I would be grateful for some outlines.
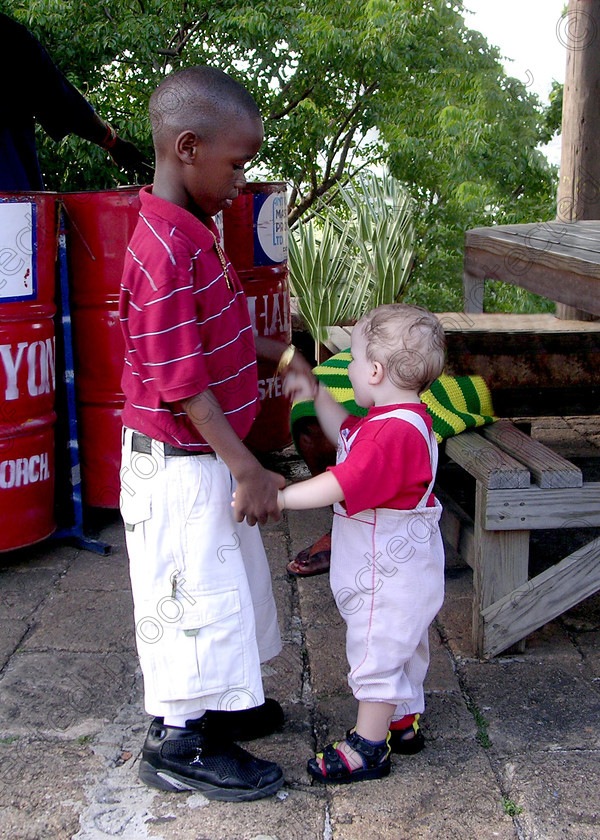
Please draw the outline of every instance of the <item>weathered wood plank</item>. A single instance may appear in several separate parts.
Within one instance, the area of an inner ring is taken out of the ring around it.
[[[508,489],[491,489],[486,492],[485,503],[482,513],[485,527],[490,530],[527,530],[585,527],[600,527],[600,482],[585,482],[581,488],[549,489],[541,489],[536,485],[516,491]]]
[[[491,489],[526,488],[530,486],[530,474],[527,468],[474,431],[469,431],[445,440],[445,451],[447,455],[486,487]]]
[[[463,305],[465,313],[472,314],[483,313],[484,291],[484,281],[485,277],[480,274],[478,276],[469,270],[465,262],[463,277]]]
[[[482,609],[481,617],[483,624],[483,655],[494,656],[593,594],[600,589],[600,538],[598,538],[495,602]]]
[[[503,269],[507,274],[516,275],[525,273],[526,268],[533,264],[577,274],[581,273],[580,265],[584,267],[586,276],[600,279],[600,222],[595,229],[587,227],[585,239],[579,238],[575,235],[578,223],[553,225],[549,223],[545,225],[523,225],[522,231],[506,230],[504,226],[471,229],[465,233],[465,249],[480,251],[503,258]]]
[[[600,316],[600,267],[583,260],[569,259],[560,260],[555,255],[540,251],[534,259],[522,249],[515,249],[509,253],[507,243],[496,240],[492,240],[479,248],[465,247],[464,260],[464,274],[471,278],[471,286],[478,279],[490,278],[513,284],[550,299],[556,298],[570,306],[585,305],[586,310]]]
[[[519,251],[537,252],[587,260],[595,264],[600,264],[600,258],[598,248],[600,244],[600,226],[597,221],[592,221],[584,228],[579,222],[569,224],[561,223],[527,224],[512,226],[495,226],[471,229],[465,233],[465,244],[471,247],[479,248],[490,240],[503,244],[505,251],[508,247],[515,258],[519,259]]]
[[[486,648],[486,629],[482,616],[484,609],[527,581],[529,554],[529,531],[496,532],[484,529],[480,516],[476,516],[474,526],[474,548],[473,579],[474,595],[472,609],[472,628],[474,649],[481,656]],[[476,486],[476,512],[484,509],[485,490],[479,481]]]
[[[519,336],[526,335],[563,334],[563,339],[574,332],[593,333],[600,333],[600,322],[582,322],[578,320],[567,321],[560,319],[549,313],[488,313],[442,312],[436,313],[447,334],[456,332],[467,333],[489,333],[493,335],[501,334],[505,336],[513,333]],[[351,333],[352,327],[342,328]]]
[[[482,429],[485,438],[498,446],[505,452],[526,466],[540,488],[574,488],[583,486],[583,478],[581,470],[576,466],[541,443],[520,431],[508,420],[500,420],[495,423]]]

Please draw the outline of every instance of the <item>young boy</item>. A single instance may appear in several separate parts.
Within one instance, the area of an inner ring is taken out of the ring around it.
[[[279,493],[279,508],[303,509],[334,504],[330,582],[336,603],[347,625],[346,649],[350,668],[348,682],[359,704],[356,724],[343,741],[328,746],[308,763],[308,772],[324,783],[343,783],[382,777],[390,772],[390,751],[413,754],[424,746],[418,720],[424,709],[423,683],[429,663],[428,628],[442,604],[444,587],[444,553],[438,525],[441,509],[432,492],[437,464],[437,445],[426,408],[418,396],[441,374],[444,363],[444,333],[436,317],[420,307],[395,304],[378,307],[359,320],[353,331],[348,372],[357,404],[370,410],[364,419],[349,415],[326,391],[304,375],[288,377],[285,387],[294,398],[314,399],[319,420],[328,438],[338,441],[337,465],[309,480],[289,486]]]
[[[256,352],[276,362],[289,348],[264,338],[255,340],[246,302],[239,280],[221,249],[212,216],[230,205],[245,184],[244,167],[257,154],[263,139],[262,121],[256,104],[246,89],[216,68],[191,67],[168,76],[152,94],[149,107],[157,162],[153,187],[142,189],[140,218],[129,246],[122,279],[120,315],[127,353],[122,382],[125,397],[120,509],[125,523],[136,624],[136,639],[144,680],[146,710],[153,718],[143,749],[139,775],[146,784],[165,790],[199,790],[214,800],[250,800],[273,793],[284,783],[280,766],[254,757],[232,741],[267,734],[282,725],[283,713],[275,700],[264,700],[259,663],[280,653],[281,645],[268,565],[256,522],[278,519],[277,492],[285,483],[283,477],[265,470],[243,444],[258,410]],[[309,365],[297,355],[288,363],[291,371],[309,373]],[[229,502],[234,481],[238,486],[235,512]]]

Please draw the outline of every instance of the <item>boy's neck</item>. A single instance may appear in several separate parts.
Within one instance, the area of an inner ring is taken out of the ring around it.
[[[419,404],[421,401],[419,393],[415,390],[398,388],[394,386],[389,380],[379,386],[374,387],[372,393],[374,400],[373,407],[379,407],[411,403]]]
[[[191,203],[187,193],[178,179],[170,174],[165,168],[157,166],[152,187],[152,194],[186,210],[208,227],[210,223],[209,217],[205,216],[195,204]]]

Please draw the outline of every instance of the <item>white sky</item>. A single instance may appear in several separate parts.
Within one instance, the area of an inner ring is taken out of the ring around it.
[[[538,94],[543,103],[547,103],[553,80],[564,82],[566,65],[566,39],[564,13],[567,0],[503,0],[499,3],[492,0],[464,0],[465,22],[468,27],[482,32],[491,45],[498,47],[504,59],[504,66],[507,74],[521,79],[530,90]],[[542,148],[549,160],[556,164],[560,164],[560,139]]]

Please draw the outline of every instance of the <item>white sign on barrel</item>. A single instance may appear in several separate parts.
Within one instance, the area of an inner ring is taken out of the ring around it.
[[[35,299],[36,294],[36,280],[33,260],[35,221],[35,205],[27,202],[0,203],[0,301],[7,302]]]

